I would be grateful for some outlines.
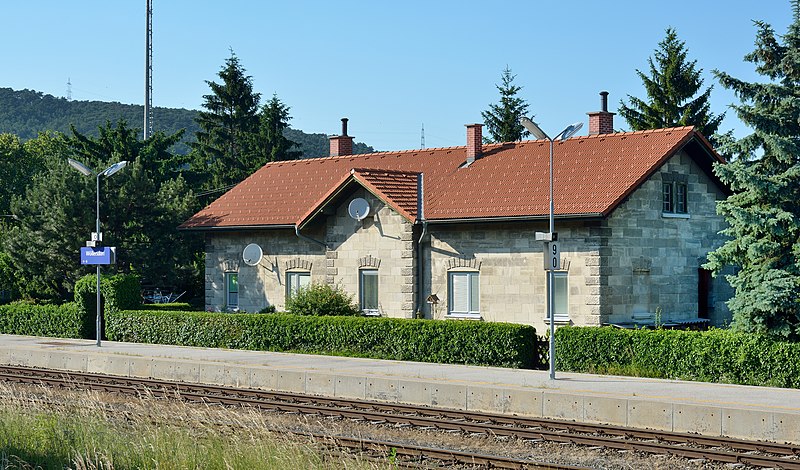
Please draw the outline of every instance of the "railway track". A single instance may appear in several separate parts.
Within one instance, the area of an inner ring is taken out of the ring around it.
[[[556,420],[432,408],[409,405],[313,396],[299,394],[155,380],[18,367],[2,366],[0,370],[0,380],[21,383],[40,383],[50,386],[87,388],[119,393],[179,397],[183,400],[237,406],[249,406],[271,411],[300,413],[422,428],[477,434],[514,437],[526,440],[554,442],[675,456],[691,459],[703,459],[719,463],[740,464],[763,468],[800,469],[800,446],[658,431],[641,430],[607,425],[598,425]],[[337,436],[343,447],[388,450],[411,461],[428,458],[465,465],[475,464],[493,468],[576,468],[494,456],[479,455],[442,449],[423,448],[396,443],[369,442]]]

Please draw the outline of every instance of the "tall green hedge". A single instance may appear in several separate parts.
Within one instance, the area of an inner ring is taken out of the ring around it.
[[[556,333],[556,365],[559,370],[581,372],[643,375],[662,378],[794,388],[800,388],[800,343],[779,341],[756,335],[728,330],[692,331],[670,330],[628,330],[609,327],[560,327]]]
[[[536,332],[532,326],[503,323],[326,316],[302,316],[286,314],[260,315],[195,312],[137,311],[108,312],[106,332],[110,340],[206,347],[328,354],[426,362],[483,365],[520,368],[534,368],[536,364]]]
[[[104,312],[119,310],[136,309],[142,302],[140,281],[138,276],[131,274],[118,274],[110,276],[102,275],[100,288],[103,301]],[[83,277],[76,282],[74,296],[79,307],[89,313],[96,312],[96,289],[97,281],[96,274],[91,274]]]
[[[89,328],[94,331],[93,323],[86,324],[85,318],[77,304],[73,302],[60,305],[39,305],[23,302],[15,302],[7,305],[0,305],[0,333],[7,334],[71,338],[84,338],[89,332]]]

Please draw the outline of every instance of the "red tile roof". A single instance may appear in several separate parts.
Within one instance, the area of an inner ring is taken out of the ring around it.
[[[346,185],[356,181],[412,222],[417,217],[416,174],[424,173],[425,218],[429,220],[546,216],[549,212],[549,141],[540,140],[485,145],[480,159],[465,168],[466,146],[379,153],[268,163],[184,223],[181,228],[192,229],[303,224],[335,194]],[[712,157],[721,161],[704,138],[692,127],[674,128],[579,137],[556,143],[554,149],[555,215],[568,216],[606,215],[678,150],[691,141],[696,141],[705,146]]]

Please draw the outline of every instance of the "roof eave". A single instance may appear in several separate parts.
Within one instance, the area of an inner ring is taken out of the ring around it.
[[[455,218],[428,218],[424,221],[429,224],[447,224],[470,223],[501,222],[517,222],[540,221],[547,221],[550,215],[546,215],[504,216],[475,217]],[[596,213],[555,214],[553,219],[562,220],[575,220],[598,219],[605,217],[605,214],[599,212]]]
[[[216,232],[240,230],[261,230],[284,229],[294,229],[295,225],[293,224],[258,224],[256,225],[241,225],[219,226],[201,226],[187,227],[179,226],[177,230],[184,231],[195,231],[199,232],[204,231],[212,231]]]

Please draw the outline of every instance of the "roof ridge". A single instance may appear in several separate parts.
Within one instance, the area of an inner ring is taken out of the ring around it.
[[[575,136],[566,140],[583,139],[606,138],[614,136],[639,135],[644,134],[672,132],[695,129],[695,126],[690,125],[686,126],[678,126],[666,128],[651,129],[634,131],[618,132],[595,134],[583,136]],[[536,139],[534,140],[528,140],[516,142],[517,143],[523,143],[548,142],[548,139]]]
[[[360,173],[369,172],[389,173],[393,174],[414,175],[419,174],[419,171],[402,170],[392,169],[374,168],[360,167],[355,167],[351,169],[351,171]]]

